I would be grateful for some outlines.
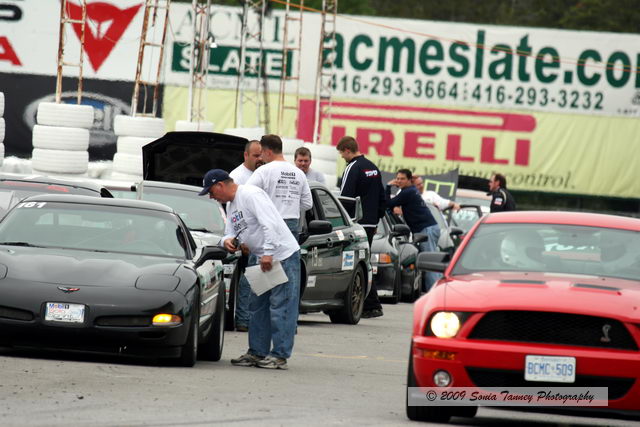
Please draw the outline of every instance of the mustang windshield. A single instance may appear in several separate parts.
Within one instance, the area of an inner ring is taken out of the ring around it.
[[[205,231],[216,234],[224,235],[225,221],[223,212],[219,203],[206,197],[200,197],[195,193],[184,190],[145,186],[144,187],[141,199],[164,204],[174,209],[186,224],[189,229],[194,230]]]
[[[453,270],[453,275],[487,271],[508,271],[541,272],[613,277],[636,280],[640,277],[640,233],[633,231],[607,228],[549,224],[482,224],[475,232]]]
[[[0,224],[0,245],[10,245],[49,247],[107,252],[134,253],[144,255],[158,255],[185,258],[185,238],[175,217],[170,214],[146,209],[73,203],[45,202],[21,202],[4,219]]]

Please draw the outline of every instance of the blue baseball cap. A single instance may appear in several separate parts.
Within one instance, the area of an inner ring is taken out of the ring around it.
[[[226,180],[230,178],[229,174],[225,171],[221,169],[212,169],[207,172],[204,176],[203,181],[203,190],[199,194],[199,196],[203,196],[208,194],[211,186],[218,182]]]

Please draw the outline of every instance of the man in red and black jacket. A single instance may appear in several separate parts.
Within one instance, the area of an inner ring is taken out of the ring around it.
[[[380,170],[360,152],[356,140],[352,137],[346,136],[341,139],[336,147],[342,158],[348,163],[342,176],[341,189],[341,195],[348,197],[360,197],[363,210],[363,218],[358,222],[365,228],[370,246],[379,220],[384,214],[386,200]],[[374,284],[364,303],[363,318],[379,317],[383,315],[375,286]],[[354,212],[349,212],[352,217]]]

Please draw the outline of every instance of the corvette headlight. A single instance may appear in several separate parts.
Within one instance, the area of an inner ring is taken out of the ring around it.
[[[453,338],[458,332],[461,325],[461,321],[458,315],[453,312],[439,312],[433,316],[430,323],[431,330],[436,337],[441,338]]]
[[[163,314],[158,314],[154,316],[152,322],[153,326],[174,326],[178,325],[182,323],[182,318],[179,316],[171,314],[161,313]]]

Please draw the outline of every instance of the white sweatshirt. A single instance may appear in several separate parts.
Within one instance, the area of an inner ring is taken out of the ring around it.
[[[266,255],[273,256],[274,260],[281,261],[287,258],[300,248],[298,244],[268,195],[261,189],[251,185],[239,185],[234,200],[227,203],[227,220],[223,242],[230,238],[238,237],[239,242],[246,245],[251,253],[259,257]]]
[[[306,211],[312,207],[312,198],[307,179],[304,173],[295,166],[285,161],[272,161],[256,169],[247,184],[256,186],[264,190],[270,197],[283,219],[300,219],[300,211]]]
[[[240,165],[230,172],[229,174],[236,184],[240,185],[242,184],[246,184],[249,179],[252,175],[253,171],[249,170],[244,164],[240,164]]]

